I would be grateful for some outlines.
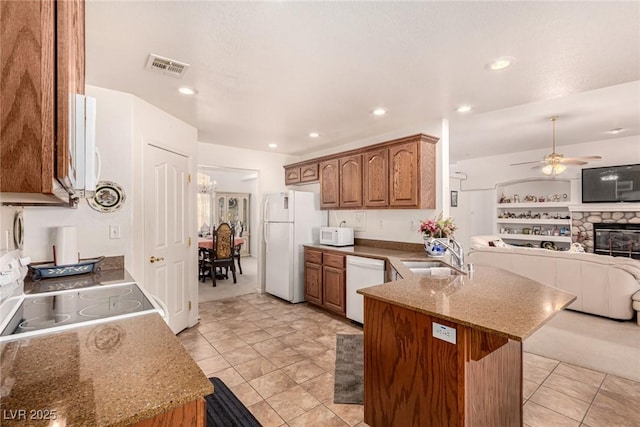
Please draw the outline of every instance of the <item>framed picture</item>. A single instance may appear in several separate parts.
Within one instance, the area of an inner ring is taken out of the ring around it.
[[[451,191],[451,207],[457,207],[458,205],[458,192],[456,191]]]
[[[532,229],[532,234],[536,235],[540,235],[541,231],[541,226],[533,226]]]

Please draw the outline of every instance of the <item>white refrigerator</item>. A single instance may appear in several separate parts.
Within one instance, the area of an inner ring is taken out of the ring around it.
[[[263,231],[266,257],[265,268],[265,288],[266,292],[296,304],[304,300],[304,244],[319,243],[319,227],[327,225],[327,213],[319,210],[319,194],[310,192],[291,191],[267,194],[264,203],[264,227]]]

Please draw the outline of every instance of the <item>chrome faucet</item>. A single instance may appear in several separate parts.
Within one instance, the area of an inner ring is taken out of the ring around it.
[[[456,262],[455,265],[462,270],[464,270],[465,263],[464,256],[464,250],[461,244],[454,240],[455,239],[450,239],[451,245],[441,241],[439,242],[450,250]]]

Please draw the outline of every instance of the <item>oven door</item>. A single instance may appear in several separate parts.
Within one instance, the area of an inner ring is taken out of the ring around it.
[[[155,312],[164,317],[164,311],[157,305],[156,300],[145,292],[135,283],[120,284],[44,293],[25,296],[10,318],[1,323],[0,342],[10,341],[58,332],[82,326],[86,326]]]

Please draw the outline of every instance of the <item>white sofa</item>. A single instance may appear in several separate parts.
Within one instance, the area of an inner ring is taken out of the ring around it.
[[[528,248],[505,245],[498,236],[474,236],[471,241],[472,245],[468,256],[472,263],[496,266],[556,288],[561,289],[578,297],[568,308],[579,311],[617,319],[631,319],[636,315],[640,326],[640,261],[628,258],[606,256],[589,253],[552,251],[539,248]]]

